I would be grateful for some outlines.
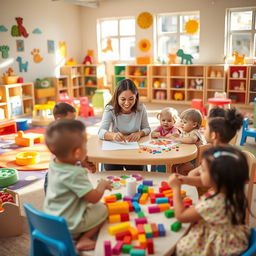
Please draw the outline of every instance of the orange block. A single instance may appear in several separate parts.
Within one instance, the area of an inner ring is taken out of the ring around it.
[[[115,202],[117,203],[113,203],[107,204],[109,215],[124,213],[129,213],[129,204],[126,202]]]
[[[130,226],[129,231],[131,234],[133,240],[137,240],[138,234],[137,230],[135,229],[137,228],[131,227]]]
[[[161,212],[164,211],[168,210],[169,208],[170,210],[170,204],[168,203],[164,203],[166,204],[158,204],[159,207]]]
[[[117,214],[113,215],[109,215],[108,219],[109,223],[114,223],[121,222],[121,218],[120,214]]]
[[[146,246],[147,243],[146,236],[145,234],[140,234],[139,233],[138,238],[140,245],[145,246]]]

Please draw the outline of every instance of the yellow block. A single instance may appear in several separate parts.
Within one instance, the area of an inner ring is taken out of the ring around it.
[[[125,231],[129,230],[130,226],[130,223],[126,222],[124,223],[119,224],[112,226],[111,225],[108,229],[110,235],[114,235],[121,232],[125,232]]]
[[[166,194],[173,193],[173,191],[171,190],[166,190],[161,193]]]
[[[154,188],[150,187],[149,189],[148,187],[148,193],[150,194],[154,194]]]
[[[165,194],[165,197],[170,198],[174,197],[173,196],[173,193],[168,193],[170,194]]]
[[[114,223],[121,222],[121,216],[118,214],[114,215],[109,215],[108,221],[110,222],[108,223]]]
[[[140,198],[139,203],[142,204],[146,204],[146,202],[148,198],[148,193],[143,193],[141,197]]]
[[[146,238],[145,234],[140,234],[139,233],[138,238],[140,245],[144,246],[145,244],[146,246]]]
[[[137,240],[138,234],[137,229],[131,226],[129,229],[129,231],[131,234],[133,240]]]

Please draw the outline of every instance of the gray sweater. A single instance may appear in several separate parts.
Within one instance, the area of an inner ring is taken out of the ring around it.
[[[111,105],[107,105],[105,108],[102,119],[101,124],[101,126],[98,132],[98,135],[100,139],[104,139],[104,135],[107,131],[120,132],[124,134],[128,134],[140,131],[144,131],[145,135],[149,134],[151,130],[149,126],[147,114],[144,104],[140,104],[140,111],[129,113],[131,114],[124,114],[120,113],[120,114],[116,116],[114,112],[113,108]],[[110,129],[111,126],[111,131]]]

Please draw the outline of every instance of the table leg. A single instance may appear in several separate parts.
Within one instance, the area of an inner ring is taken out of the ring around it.
[[[172,173],[172,164],[167,164],[166,167],[166,173]]]

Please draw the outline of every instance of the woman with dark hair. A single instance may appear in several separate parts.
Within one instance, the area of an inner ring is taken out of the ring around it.
[[[124,79],[118,83],[113,96],[111,100],[105,108],[102,119],[101,126],[98,133],[99,138],[110,141],[127,142],[133,142],[138,141],[142,137],[148,135],[151,131],[149,126],[147,114],[145,106],[139,102],[139,94],[136,86],[132,80],[128,79]],[[143,170],[143,166],[137,165],[116,165],[104,164],[104,168],[107,170],[123,170],[124,168],[127,170]]]

